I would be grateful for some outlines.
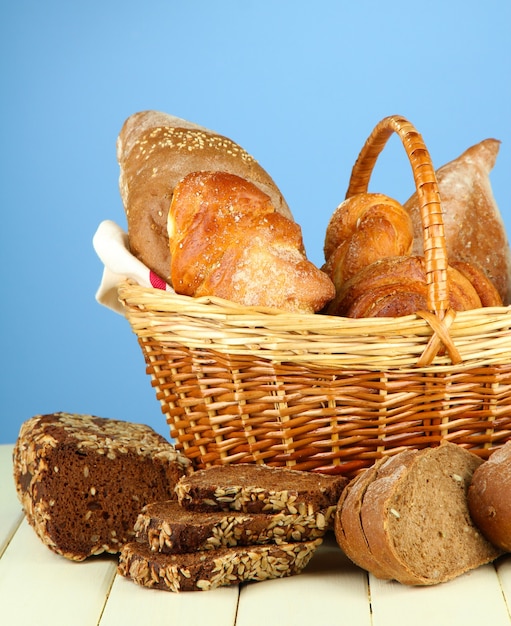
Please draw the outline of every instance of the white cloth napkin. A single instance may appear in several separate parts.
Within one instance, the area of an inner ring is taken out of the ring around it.
[[[124,314],[123,307],[118,299],[117,290],[119,284],[127,279],[132,279],[142,286],[172,291],[171,287],[162,279],[130,253],[128,235],[121,227],[111,220],[101,222],[93,238],[93,246],[96,253],[104,265],[103,273],[100,285],[96,293],[96,300],[101,304],[120,314]]]

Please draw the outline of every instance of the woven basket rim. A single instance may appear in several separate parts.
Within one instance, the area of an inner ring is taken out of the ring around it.
[[[417,361],[436,334],[426,319],[417,314],[396,318],[349,318],[319,314],[301,314],[259,307],[247,307],[215,297],[194,298],[172,292],[142,286],[127,280],[119,286],[118,293],[131,327],[140,339],[160,342],[165,347],[175,343],[190,348],[212,350],[227,354],[252,356],[278,362],[301,363],[309,366],[359,370],[448,371],[455,368],[459,370],[490,365],[511,365],[511,306],[479,308],[457,313],[449,329],[450,335],[462,358],[462,362],[454,366],[448,354],[437,354],[430,365],[418,367]]]

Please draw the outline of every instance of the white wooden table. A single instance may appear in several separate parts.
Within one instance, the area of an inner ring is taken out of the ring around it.
[[[377,580],[349,562],[331,536],[326,540],[303,573],[293,577],[201,592],[174,593],[141,588],[116,574],[116,561],[114,557],[97,558],[76,564],[56,555],[42,544],[25,520],[15,493],[12,475],[11,446],[0,444],[0,625],[6,626],[139,626],[146,624],[189,626],[295,626],[317,624],[360,626],[472,626],[507,626],[511,624],[511,555],[443,585],[425,588],[414,588]]]

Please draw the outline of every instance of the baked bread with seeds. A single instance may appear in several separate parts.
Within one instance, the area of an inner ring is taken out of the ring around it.
[[[260,581],[285,577],[300,573],[306,566],[323,540],[319,538],[312,541],[262,545],[256,546],[221,548],[211,552],[207,551],[179,554],[167,554],[152,551],[148,545],[137,542],[127,543],[121,550],[118,568],[119,574],[130,579],[141,586],[174,592],[185,591],[203,591],[249,581]]]
[[[117,553],[123,544],[134,538],[133,526],[142,507],[150,501],[175,498],[174,487],[180,477],[190,471],[190,462],[161,436],[148,426],[92,416],[62,413],[33,416],[22,425],[13,452],[14,479],[17,493],[29,523],[43,542],[53,551],[71,560],[78,561],[103,552]]]
[[[245,513],[233,511],[221,512],[207,512],[189,511],[180,506],[176,500],[150,503],[144,507],[135,524],[136,540],[149,545],[152,551],[167,553],[182,553],[244,545],[305,541],[323,537],[327,529],[327,516],[322,512],[305,515],[284,512],[271,514],[259,513]]]
[[[268,195],[275,210],[290,220],[294,219],[287,203],[273,180],[257,161],[240,146],[230,139],[204,127],[159,111],[148,110],[137,112],[125,120],[117,140],[117,158],[120,168],[119,188],[127,218],[130,247],[133,254],[161,278],[171,284],[169,239],[167,229],[167,220],[171,200],[176,184],[189,173],[206,170],[227,172],[239,176],[256,185],[263,193]]]
[[[176,486],[176,492],[180,505],[187,509],[197,511],[240,511],[254,513],[276,513],[285,512],[293,514],[312,515],[323,512],[326,516],[328,526],[333,522],[333,516],[338,500],[349,480],[343,476],[325,475],[313,472],[299,471],[286,468],[252,464],[232,464],[202,469],[180,479]]]
[[[340,499],[335,520],[335,533],[338,543],[349,558],[381,579],[393,579],[408,585],[432,585],[450,580],[497,558],[502,552],[485,539],[470,517],[467,500],[467,492],[475,470],[483,463],[481,458],[458,445],[446,442],[439,446],[422,450],[406,450],[359,474],[351,485],[345,499]],[[350,514],[349,509],[354,504],[358,513]],[[358,484],[361,488],[357,495]]]

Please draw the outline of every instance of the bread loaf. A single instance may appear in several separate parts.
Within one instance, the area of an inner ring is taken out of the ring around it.
[[[117,157],[120,168],[119,187],[127,218],[129,240],[131,252],[159,276],[170,284],[170,255],[167,228],[167,217],[174,188],[178,181],[191,172],[208,170],[223,171],[238,175],[253,183],[263,192],[268,195],[276,211],[292,220],[292,216],[287,203],[269,174],[246,151],[233,141],[208,129],[162,112],[148,110],[133,114],[124,123],[117,140]]]
[[[345,497],[340,499],[335,520],[335,534],[340,546],[351,560],[383,579],[394,579],[404,584],[417,585],[431,585],[447,581],[481,565],[492,561],[501,554],[500,550],[487,541],[473,523],[468,510],[467,493],[474,472],[483,462],[478,456],[457,445],[445,442],[440,446],[419,451],[407,450],[389,458],[356,477]],[[355,505],[355,511],[348,510]]]
[[[335,298],[328,306],[327,310],[330,314],[356,318],[367,317],[388,317],[409,315],[419,310],[429,310],[425,266],[423,257],[415,256],[401,256],[381,259],[362,269],[342,286]],[[455,268],[449,266],[447,275],[449,288],[449,305],[457,311],[481,308],[481,299],[469,279]]]
[[[175,188],[168,216],[168,228],[171,259],[171,279],[174,289],[179,293],[191,296],[216,296],[248,306],[266,306],[294,312],[313,313],[321,309],[334,295],[334,288],[329,278],[306,258],[299,226],[276,211],[269,196],[252,183],[236,175],[217,171],[191,173],[178,182]]]
[[[497,158],[500,142],[494,139],[487,139],[469,148],[457,158],[435,171],[442,204],[447,252],[450,263],[462,261],[481,268],[497,289],[504,304],[511,304],[511,253],[504,223],[493,193],[489,176]],[[403,206],[410,214],[414,227],[414,254],[422,254],[423,241],[420,209],[416,192]]]
[[[511,552],[511,441],[508,442],[493,452],[487,461],[482,464],[475,470],[468,493],[468,504],[472,518],[485,537],[495,545],[507,552]]]
[[[182,553],[206,550],[216,550],[223,547],[244,546],[258,544],[277,543],[309,540],[323,537],[327,529],[327,516],[322,512],[310,514],[292,514],[287,512],[273,513],[245,513],[234,511],[220,511],[207,512],[189,511],[180,506],[174,499],[162,502],[157,502],[146,505],[138,516],[135,527],[137,541],[149,545],[153,551],[168,553]]]
[[[134,539],[133,527],[141,508],[147,503],[156,500],[175,498],[174,487],[178,480],[190,470],[190,462],[169,443],[148,426],[86,415],[57,413],[32,417],[22,425],[13,453],[14,477],[17,493],[28,521],[42,541],[53,551],[71,560],[80,561],[103,552],[117,553],[123,544]]]
[[[323,269],[331,278],[338,292],[344,284],[364,268],[382,258],[407,255],[411,253],[413,242],[413,226],[409,214],[397,201],[383,194],[369,193],[359,193],[347,199],[339,205],[332,215],[326,230],[324,246],[325,265]]]
[[[179,503],[188,510],[199,511],[241,511],[251,513],[277,513],[284,512],[294,514],[313,515],[319,512],[326,514],[328,525],[331,521],[339,498],[348,481],[346,477],[323,475],[316,473],[252,464],[237,464],[235,465],[213,466],[207,469],[199,470],[179,480],[176,490]]]
[[[121,551],[118,572],[141,586],[173,592],[209,590],[224,586],[250,581],[260,581],[284,577],[299,573],[305,568],[322,540],[317,539],[312,541],[227,548],[216,549],[213,554],[209,551],[196,552],[183,554],[166,554],[159,552],[154,552],[145,544],[134,542],[125,545]]]

